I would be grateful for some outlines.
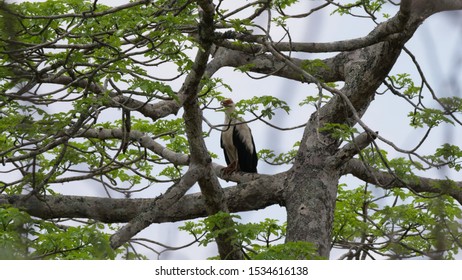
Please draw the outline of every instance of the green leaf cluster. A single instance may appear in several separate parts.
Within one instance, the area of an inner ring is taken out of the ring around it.
[[[300,141],[297,141],[293,146],[293,148],[287,152],[285,152],[277,154],[272,150],[268,149],[263,149],[259,150],[258,155],[259,158],[272,165],[278,165],[289,164],[293,162],[298,151],[298,147],[300,146]]]
[[[432,128],[438,126],[443,123],[455,124],[447,115],[446,112],[438,109],[430,108],[424,108],[421,110],[416,110],[407,114],[411,119],[410,125],[414,127],[420,127],[418,128],[426,127],[430,127]]]
[[[317,253],[317,248],[312,243],[300,241],[294,242],[287,242],[283,244],[277,244],[267,248],[263,251],[255,255],[253,259],[256,260],[319,260],[323,259]]]
[[[299,103],[299,106],[308,105],[310,105],[318,109],[319,105],[322,105],[326,103],[330,100],[332,96],[330,95],[322,94],[320,95],[315,95],[317,96],[309,95],[303,100]]]
[[[138,59],[133,59],[136,55],[176,64],[181,72],[190,69],[192,62],[185,52],[195,44],[193,39],[180,31],[178,26],[188,27],[195,24],[197,12],[195,5],[186,5],[187,1],[178,1],[169,9],[162,9],[164,4],[168,6],[166,1],[156,1],[157,4],[139,5],[126,9],[110,12],[111,7],[84,0],[60,1],[48,0],[43,2],[24,2],[12,4],[7,6],[16,13],[22,15],[19,26],[25,31],[16,33],[16,40],[24,45],[43,44],[51,48],[43,48],[47,51],[45,65],[63,65],[80,73],[92,73],[92,80],[101,80],[103,76],[109,76],[115,81],[125,80],[124,74],[137,73],[139,77],[147,74],[146,68],[138,66]],[[126,46],[134,43],[135,48],[128,52]],[[99,76],[94,73],[104,69],[105,74]],[[79,49],[86,49],[86,51],[75,51]],[[60,15],[49,18],[50,15]],[[167,90],[167,94],[172,93]]]
[[[400,74],[389,76],[390,81],[391,81],[394,88],[400,91],[406,96],[411,99],[417,97],[421,92],[421,87],[416,86],[410,74],[406,73],[401,73],[403,74]]]
[[[450,113],[458,113],[462,112],[462,98],[455,96],[451,97],[440,97],[438,100],[439,104],[443,107],[445,112]]]
[[[307,72],[308,73],[316,76],[316,73],[321,70],[329,70],[329,67],[325,64],[323,60],[319,59],[314,59],[310,60],[304,60],[301,65],[301,68]]]
[[[290,111],[290,106],[284,101],[273,96],[269,96],[263,95],[265,96],[252,97],[254,98],[244,100],[244,99],[237,102],[236,106],[238,115],[250,111],[255,113],[260,112],[261,117],[271,119],[276,114],[275,110],[282,110],[288,114]]]
[[[157,139],[155,140],[161,140],[162,143],[165,143],[166,147],[173,151],[186,154],[189,153],[189,145],[186,137],[185,136],[185,126],[183,118],[170,119],[161,119],[154,122],[144,119],[132,118],[132,129],[151,134]]]
[[[436,149],[436,151],[433,155],[429,155],[424,158],[430,160],[432,164],[439,166],[442,165],[446,165],[450,168],[452,168],[457,171],[460,171],[462,168],[461,164],[462,154],[462,149],[458,146],[445,143],[441,147]]]
[[[360,259],[365,258],[408,258],[419,257],[452,259],[457,252],[462,239],[462,228],[459,221],[462,215],[462,211],[453,198],[448,196],[422,193],[417,194],[410,190],[401,188],[401,184],[412,183],[417,183],[418,178],[414,172],[426,169],[418,161],[402,158],[388,159],[385,150],[377,151],[371,148],[367,148],[361,151],[361,159],[367,163],[371,168],[388,171],[395,175],[400,186],[395,188],[392,182],[388,185],[379,187],[367,184],[356,187],[340,185],[338,191],[333,231],[334,247],[348,249],[348,258]],[[447,164],[456,170],[460,169],[459,160],[461,153],[460,149],[456,146],[445,144],[434,155],[426,157],[430,162],[443,165]],[[449,180],[435,181],[431,187],[443,192],[457,187],[454,182]]]
[[[271,3],[272,5],[277,7],[282,10],[287,8],[300,1],[298,0],[275,0],[271,1]]]
[[[234,31],[241,33],[251,33],[251,29],[248,28],[252,26],[252,22],[248,19],[230,18],[227,22]]]
[[[215,77],[211,78],[203,78],[201,82],[202,85],[201,90],[199,94],[199,101],[205,106],[207,106],[210,102],[214,100],[214,99],[223,100],[224,98],[222,95],[224,90],[231,92],[232,90],[231,86],[225,83],[223,79],[218,77]]]

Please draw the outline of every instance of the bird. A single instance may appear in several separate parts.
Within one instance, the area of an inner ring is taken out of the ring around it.
[[[236,171],[240,171],[248,173],[257,173],[257,167],[258,159],[254,142],[251,130],[244,120],[235,116],[234,112],[235,110],[235,104],[232,99],[228,98],[221,101],[221,105],[223,106],[225,114],[225,126],[221,133],[221,147],[224,151],[225,160],[228,166],[223,169],[224,174],[228,175]]]

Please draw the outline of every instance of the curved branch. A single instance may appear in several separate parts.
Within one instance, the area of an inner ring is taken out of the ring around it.
[[[310,42],[306,43],[296,42],[279,42],[273,45],[277,51],[284,52],[297,52],[318,53],[351,51],[370,46],[382,42],[396,39],[396,37],[406,36],[403,31],[409,18],[409,14],[403,13],[398,13],[396,16],[387,21],[380,24],[366,36],[347,40],[323,43],[316,43]],[[227,39],[238,40],[256,45],[250,46],[246,45],[242,46],[234,46],[234,48],[243,49],[257,53],[263,52],[267,50],[264,46],[267,41],[267,37],[260,35],[244,34],[236,32],[229,32],[215,34],[215,38],[218,38],[217,44],[228,47],[233,47],[232,43],[224,41]]]

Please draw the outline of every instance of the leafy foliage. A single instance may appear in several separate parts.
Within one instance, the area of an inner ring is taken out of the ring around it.
[[[112,12],[110,7],[83,0],[63,1],[50,0],[36,3],[24,2],[9,5],[4,17],[13,13],[22,17],[11,16],[13,26],[18,30],[15,34],[16,54],[8,54],[13,46],[2,41],[0,45],[2,71],[15,72],[1,77],[0,92],[18,89],[39,90],[28,84],[30,77],[43,72],[43,79],[58,77],[65,79],[78,77],[78,82],[60,87],[58,82],[56,91],[44,94],[32,94],[26,98],[32,103],[25,105],[6,94],[0,96],[2,104],[9,104],[0,110],[0,148],[2,157],[28,157],[29,153],[20,147],[39,141],[44,148],[47,144],[56,146],[52,135],[59,135],[80,125],[89,127],[105,114],[123,116],[110,108],[118,105],[113,105],[107,91],[96,93],[86,88],[89,84],[100,82],[112,87],[120,95],[127,94],[138,97],[147,102],[157,98],[172,100],[177,98],[171,86],[148,73],[148,67],[169,63],[176,66],[180,75],[190,69],[192,62],[186,53],[195,44],[194,40],[176,27],[195,24],[196,8],[185,1],[176,1],[176,6],[167,11],[161,7],[168,1],[157,1],[155,5],[142,5],[134,3],[128,8]],[[168,163],[152,153],[146,154],[151,163],[159,164],[157,173],[159,178],[154,177],[153,166],[139,161],[141,147],[134,145],[124,155],[120,153],[122,142],[114,138],[105,140],[93,139],[82,139],[66,142],[65,148],[46,149],[32,159],[26,160],[21,165],[28,180],[9,186],[6,192],[19,194],[26,187],[40,187],[43,193],[52,193],[52,184],[81,180],[81,176],[63,176],[72,171],[86,172],[88,178],[104,173],[99,180],[107,187],[123,192],[128,192],[144,178],[150,180],[175,179],[181,176],[181,168]],[[184,120],[180,118],[153,122],[133,117],[131,121],[132,129],[153,135],[170,150],[180,153],[189,153],[189,148],[184,133]],[[122,128],[122,122],[113,117],[114,122],[98,122],[94,128]],[[35,44],[43,45],[43,52],[28,52],[27,47]],[[62,103],[61,111],[52,112],[45,107],[58,102]],[[28,56],[30,64],[18,64],[21,56]],[[111,186],[125,182],[126,187],[120,188]],[[47,15],[58,15],[48,19]],[[118,170],[127,167],[128,171]]]
[[[354,189],[349,189],[344,186],[339,186],[339,190],[335,216],[334,233],[334,247],[349,249],[345,257],[350,259],[377,258],[383,256],[391,258],[435,257],[442,258],[452,258],[458,249],[462,236],[462,228],[457,221],[462,215],[461,209],[455,206],[453,198],[445,197],[436,198],[417,196],[411,192],[398,189],[394,189],[383,192],[378,196],[373,194],[381,191],[372,186],[365,185]],[[391,205],[386,201],[394,201]],[[359,248],[356,244],[362,244]]]
[[[60,226],[54,223],[41,220],[35,220],[26,213],[14,208],[0,208],[0,259],[52,259],[56,260],[69,259],[114,259],[116,255],[121,253],[123,250],[114,251],[110,246],[109,239],[109,234],[105,232],[105,226],[98,223],[94,223],[82,226]]]
[[[417,97],[421,92],[421,87],[417,87],[414,82],[409,73],[403,73],[402,74],[398,74],[395,76],[390,76],[390,79],[392,83],[397,90],[404,90],[403,94],[411,99]]]
[[[158,183],[177,184],[183,177],[189,160],[175,160],[191,153],[191,144],[187,136],[188,120],[180,116],[183,102],[189,104],[197,101],[201,111],[216,110],[216,104],[233,89],[225,78],[207,76],[212,69],[196,64],[192,53],[202,51],[199,37],[202,27],[198,23],[204,11],[198,8],[196,1],[183,0],[131,1],[115,8],[87,0],[47,1],[38,2],[0,3],[0,129],[1,195],[29,195],[39,198],[57,195],[56,186],[74,182],[95,183],[109,195],[115,193],[127,198],[143,190],[157,190]],[[389,185],[339,185],[333,232],[333,247],[343,249],[345,258],[356,259],[383,257],[394,258],[432,257],[452,259],[462,244],[460,227],[461,209],[454,199],[438,192],[460,187],[448,179],[434,182],[435,193],[415,193],[403,187],[403,183],[417,182],[419,172],[442,167],[460,171],[462,152],[458,145],[446,143],[429,155],[419,155],[414,151],[389,159],[387,151],[380,149],[377,141],[357,155],[368,168],[394,175],[397,180]],[[284,33],[280,41],[293,43],[288,23],[329,6],[333,14],[353,16],[372,20],[376,25],[387,1],[379,0],[329,1],[305,14],[289,15],[297,0],[252,1],[235,9],[224,8],[224,0],[215,6],[214,20],[212,59],[223,47],[247,55],[246,62],[233,68],[248,74],[262,60],[279,55],[287,59],[294,57],[291,51],[280,51],[273,27]],[[111,250],[109,236],[117,229],[91,220],[81,224],[39,219],[12,207],[2,207],[0,211],[0,259],[87,259],[144,258],[126,248]],[[317,259],[315,245],[305,242],[282,242],[286,235],[286,225],[268,218],[258,223],[241,224],[237,214],[220,213],[198,221],[185,223],[180,229],[191,234],[201,246],[206,246],[224,234],[232,231],[233,243],[240,248],[248,259]],[[403,99],[413,106],[408,116],[412,127],[432,129],[444,125],[461,125],[455,116],[462,112],[462,97],[438,97],[422,76],[420,84],[408,72],[389,76],[384,84],[395,96]],[[334,99],[336,92],[326,93],[325,85],[337,89],[346,79],[347,73],[341,73],[341,78],[325,83],[320,74],[336,70],[328,67],[334,61],[313,58],[300,60],[300,69],[315,77],[324,87],[317,92],[310,89],[299,105],[317,110]],[[253,121],[270,122],[280,112],[290,113],[292,109],[284,99],[269,95],[258,95],[239,100],[236,105],[238,115],[252,114]],[[259,151],[259,159],[273,165],[293,164],[302,142],[294,140],[294,145],[279,153],[265,147]],[[358,126],[332,122],[317,127],[318,134],[349,143],[359,131]],[[178,94],[179,80],[188,81],[190,73],[197,73],[206,68],[204,75],[197,82],[197,99],[192,101]],[[282,75],[289,67],[274,69],[266,63],[261,72],[267,75]],[[260,26],[257,19],[265,13],[268,18],[267,27]],[[426,91],[431,93],[432,104],[423,104]],[[272,53],[268,47],[270,42],[274,48]],[[212,131],[216,125],[207,123]],[[205,139],[211,134],[202,132]],[[273,60],[279,63],[285,59]]]

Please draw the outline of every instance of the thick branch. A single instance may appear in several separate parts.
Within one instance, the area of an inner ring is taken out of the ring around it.
[[[277,51],[286,52],[301,52],[314,53],[337,52],[351,51],[373,45],[380,42],[393,39],[395,35],[399,35],[404,27],[404,23],[408,19],[402,16],[398,16],[390,19],[390,20],[380,24],[366,36],[352,39],[339,41],[322,43],[306,42],[280,42],[275,44],[274,47]],[[217,33],[216,37],[220,39],[217,44],[224,47],[245,50],[254,54],[265,51],[264,45],[267,39],[266,36],[260,35],[245,34],[234,32],[227,32],[225,33]],[[255,44],[254,46],[244,45],[237,45],[222,39],[233,39]]]
[[[184,96],[178,95],[179,103],[175,100],[162,101],[152,104],[147,102],[143,102],[129,97],[124,96],[116,92],[110,92],[108,96],[112,97],[109,99],[101,95],[106,91],[102,86],[95,83],[90,83],[85,79],[77,79],[67,76],[62,76],[56,77],[52,76],[52,77],[41,78],[39,82],[42,83],[57,84],[69,87],[71,86],[86,89],[96,94],[100,94],[104,105],[110,107],[115,107],[119,108],[123,105],[125,107],[139,112],[146,117],[150,118],[155,121],[156,120],[172,114],[176,115],[180,108],[183,101]]]
[[[196,164],[206,169],[203,177],[199,178],[198,183],[205,200],[205,207],[209,215],[220,212],[229,212],[223,192],[217,177],[213,171],[211,163],[211,158],[209,154],[203,138],[202,123],[202,112],[198,102],[197,95],[200,89],[200,83],[206,72],[206,68],[212,47],[212,41],[214,29],[214,16],[215,8],[212,0],[198,0],[200,20],[198,28],[199,32],[199,42],[201,47],[198,49],[192,69],[188,74],[180,92],[186,96],[183,106],[184,109],[185,131],[187,135],[191,156],[191,164]],[[216,237],[216,241],[221,259],[243,259],[242,253],[237,245],[234,241],[235,237],[233,232],[223,232]],[[233,220],[230,218],[222,222],[229,227],[233,224]]]
[[[108,223],[125,223],[134,219],[146,209],[152,206],[149,211],[156,214],[151,215],[150,222],[157,223],[174,222],[203,217],[208,215],[205,209],[204,197],[201,193],[187,194],[165,209],[161,210],[156,198],[148,199],[121,199],[81,196],[70,196],[64,195],[48,196],[39,198],[32,196],[25,200],[26,195],[0,195],[0,206],[11,206],[22,209],[31,215],[42,219],[65,218],[86,218]],[[246,211],[259,210],[271,205],[283,204],[282,193],[286,172],[270,176],[266,175],[259,175],[260,178],[252,181],[223,189],[228,209],[231,213]]]
[[[220,46],[214,54],[214,58],[207,67],[207,73],[214,73],[223,67],[232,67],[237,68],[242,67],[252,72],[277,76],[289,79],[304,82],[308,82],[299,72],[287,67],[286,63],[275,58],[274,56],[266,54],[259,54],[257,55],[230,49],[222,48]],[[345,54],[340,54],[335,57],[323,60],[323,66],[312,69],[311,74],[316,77],[325,82],[343,81],[344,79],[343,67],[347,60]],[[309,64],[310,60],[305,60],[293,58],[290,60],[301,69],[304,64]]]
[[[407,188],[417,193],[425,193],[444,194],[452,197],[462,204],[462,182],[457,182],[449,180],[444,180],[413,176],[412,179],[404,178],[397,178],[397,176],[388,172],[377,170],[370,167],[360,160],[356,159],[351,159],[343,168],[343,174],[351,174],[364,181],[385,189],[400,188]]]

